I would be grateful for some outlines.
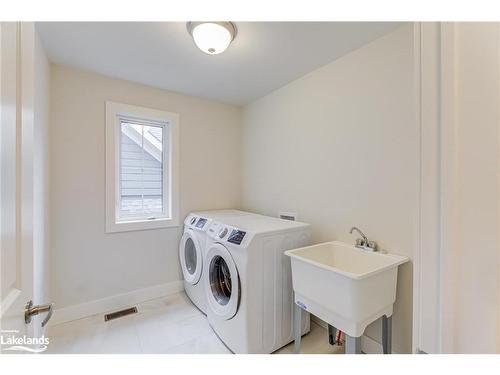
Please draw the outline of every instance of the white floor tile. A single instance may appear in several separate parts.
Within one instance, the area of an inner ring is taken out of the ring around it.
[[[97,354],[101,353],[126,354],[142,353],[142,352],[136,327],[131,316],[121,318],[100,324],[96,334],[92,338],[90,351]]]
[[[231,354],[231,352],[220,340],[213,332],[198,338],[192,340],[180,345],[170,348],[165,351],[166,353],[177,354]]]
[[[201,336],[211,333],[211,329],[205,316],[201,314],[182,319],[184,320],[169,321],[165,319],[158,319],[152,320],[138,316],[136,321],[139,338],[143,351],[147,353],[165,353],[170,348],[183,344]]]
[[[126,354],[155,353],[190,354],[230,354],[230,350],[224,345],[212,330],[205,316],[192,304],[184,293],[180,293],[171,296],[138,304],[138,313],[107,322],[105,323],[103,313],[82,319],[57,325],[50,328],[49,334],[50,342],[47,353],[65,353],[80,354],[93,353],[98,354],[119,353]],[[342,353],[344,348],[329,345],[326,330],[315,323],[311,321],[311,332],[302,338],[301,353]],[[285,347],[277,351],[276,354],[293,354],[293,342]]]

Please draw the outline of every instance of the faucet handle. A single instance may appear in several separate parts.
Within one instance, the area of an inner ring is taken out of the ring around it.
[[[357,238],[356,241],[356,247],[366,250],[374,251],[378,251],[378,246],[376,242],[374,241],[369,241],[368,239],[360,229],[356,227],[352,227],[350,231],[351,235],[353,231],[357,231],[361,236],[361,238]]]
[[[366,241],[362,238],[357,238],[356,241],[356,246],[361,247],[365,247],[366,245]]]

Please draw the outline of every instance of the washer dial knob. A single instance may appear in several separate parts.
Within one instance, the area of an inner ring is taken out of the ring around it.
[[[221,238],[221,239],[225,237],[228,232],[228,229],[225,227],[223,227],[219,232],[219,238]]]

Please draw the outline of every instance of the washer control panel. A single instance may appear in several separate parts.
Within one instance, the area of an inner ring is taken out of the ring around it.
[[[223,228],[222,224],[221,224],[217,222],[213,222],[209,228],[208,231],[208,235],[215,238],[219,238]]]
[[[219,238],[223,239],[226,236],[228,232],[228,228],[226,227],[222,227],[222,229],[220,229],[218,234]]]
[[[208,236],[213,238],[218,242],[227,242],[236,245],[241,245],[249,237],[251,237],[248,232],[243,230],[226,225],[219,222],[213,222],[209,227],[208,232]]]
[[[227,241],[234,244],[240,245],[246,234],[246,232],[241,230],[235,229],[233,229],[230,234]]]

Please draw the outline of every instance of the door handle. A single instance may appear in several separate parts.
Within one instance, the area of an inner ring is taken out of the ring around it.
[[[25,314],[24,312],[25,319],[25,323],[27,324],[31,323],[32,317],[33,316],[37,315],[40,313],[47,312],[47,314],[44,320],[42,321],[41,325],[43,328],[47,324],[51,317],[53,312],[53,305],[52,303],[43,305],[35,305],[34,307],[32,300],[31,300],[26,304],[25,309]]]

